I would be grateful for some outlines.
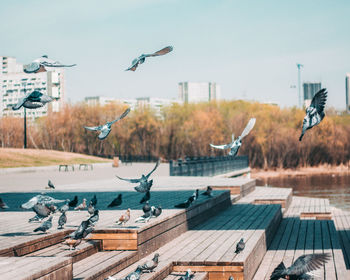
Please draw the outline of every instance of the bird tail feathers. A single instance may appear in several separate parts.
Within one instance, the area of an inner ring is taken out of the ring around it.
[[[283,262],[281,262],[275,269],[272,273],[270,279],[271,280],[277,280],[284,276],[286,268]]]

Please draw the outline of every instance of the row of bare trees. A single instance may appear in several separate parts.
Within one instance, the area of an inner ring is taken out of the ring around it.
[[[104,141],[98,141],[96,133],[84,129],[83,125],[92,126],[102,124],[115,118],[125,109],[125,105],[119,104],[110,104],[103,107],[97,106],[89,107],[85,104],[67,105],[58,113],[52,113],[28,124],[28,146],[32,148],[50,149],[96,155],[110,156],[119,155],[149,155],[162,157],[166,159],[175,159],[186,156],[196,156],[223,155],[225,152],[212,149],[208,143],[221,144],[230,142],[232,132],[237,138],[250,118],[254,117],[258,120],[253,130],[244,140],[239,153],[249,155],[251,167],[262,168],[292,168],[302,166],[314,166],[325,163],[336,165],[348,163],[350,159],[350,115],[344,115],[340,116],[328,111],[326,117],[319,126],[308,131],[302,142],[297,141],[300,134],[304,111],[294,108],[282,109],[276,106],[242,101],[224,101],[219,102],[181,105],[177,104],[163,108],[160,115],[151,109],[146,107],[140,108],[131,112],[127,117],[113,126],[111,133]],[[23,146],[23,120],[16,118],[1,118],[0,123],[0,147],[15,147],[19,148]]]

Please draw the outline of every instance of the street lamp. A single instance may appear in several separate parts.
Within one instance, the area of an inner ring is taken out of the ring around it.
[[[24,110],[24,149],[28,148],[27,147],[27,142],[26,127],[26,108],[24,107],[23,106]],[[24,92],[24,95],[26,95],[26,81],[25,81],[23,82],[22,83],[23,88]]]
[[[301,88],[300,73],[300,71],[301,67],[305,67],[302,64],[298,63],[297,62],[298,74],[298,87],[299,103],[299,107],[302,108],[302,103]]]

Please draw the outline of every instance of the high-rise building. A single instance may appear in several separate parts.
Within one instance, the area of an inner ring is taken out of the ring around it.
[[[350,73],[347,73],[346,75],[345,82],[346,98],[346,110],[349,114],[350,112]]]
[[[303,83],[304,101],[304,106],[306,107],[310,106],[312,99],[317,92],[321,89],[321,82],[317,83],[305,82],[307,83]]]
[[[17,63],[16,58],[10,57],[0,56],[0,64],[1,68],[0,75],[0,117],[4,116],[23,117],[24,115],[24,108],[13,112],[12,108],[18,101],[28,93],[37,90],[54,98],[55,100],[40,108],[26,110],[27,117],[34,119],[34,118],[47,115],[49,109],[57,113],[63,105],[64,101],[64,70],[61,68],[55,68],[49,71],[29,74],[23,72],[23,64]]]
[[[179,100],[180,100],[185,103],[194,102],[207,102],[220,99],[220,86],[215,83],[207,82],[180,82],[179,85]]]

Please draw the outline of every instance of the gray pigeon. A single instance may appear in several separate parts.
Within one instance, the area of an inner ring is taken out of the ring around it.
[[[43,56],[39,58],[34,60],[33,62],[29,64],[23,65],[23,71],[26,73],[32,73],[45,72],[48,70],[45,68],[56,68],[71,67],[76,66],[76,64],[66,65],[60,63],[60,62],[49,59],[47,55],[43,55]]]
[[[50,214],[55,212],[56,211],[56,207],[54,205],[50,205],[48,206],[44,204],[38,203],[31,209],[36,213],[36,216],[32,218],[29,219],[29,222],[38,221],[39,221],[49,216]]]
[[[55,199],[49,196],[45,195],[37,195],[29,200],[29,201],[21,205],[21,208],[25,209],[29,209],[34,207],[37,203],[48,205],[60,203],[64,202],[66,200],[61,200]]]
[[[48,103],[54,100],[53,98],[40,92],[36,90],[32,92],[27,94],[27,95],[20,99],[16,105],[11,108],[14,110],[19,110],[22,106],[29,109],[34,109],[42,107],[47,103]]]
[[[238,254],[242,251],[244,250],[245,246],[244,240],[242,237],[239,242],[238,242],[236,246],[236,250],[235,253]]]
[[[256,119],[255,118],[251,118],[240,136],[236,139],[234,139],[234,135],[232,133],[232,142],[228,144],[220,145],[216,145],[210,144],[210,146],[217,149],[221,149],[225,150],[226,149],[230,149],[229,155],[234,156],[236,156],[240,147],[241,147],[242,143],[242,139],[246,136],[247,136],[254,126],[256,121]]]
[[[59,210],[62,214],[63,213],[69,210],[69,204],[70,200],[68,198],[66,201],[66,204],[65,204],[59,208]]]
[[[164,55],[172,51],[173,49],[173,47],[172,46],[168,46],[154,53],[150,54],[143,54],[137,58],[132,61],[132,65],[127,69],[124,71],[135,71],[137,68],[139,64],[143,64],[145,61],[146,57],[152,57]]]
[[[147,200],[142,209],[144,213],[148,213],[147,212],[151,211],[151,206],[150,206],[148,201]]]
[[[34,233],[35,232],[41,231],[45,233],[52,227],[52,217],[53,216],[49,217],[49,219],[43,222],[38,228],[34,229]]]
[[[117,198],[116,198],[107,206],[108,208],[117,207],[121,205],[122,203],[122,194],[119,194]]]
[[[148,181],[149,178],[152,173],[156,170],[160,163],[158,160],[154,168],[146,175],[142,174],[142,177],[138,179],[127,179],[117,176],[115,176],[121,180],[127,181],[131,183],[140,183],[139,185],[134,188],[137,192],[146,193],[149,191],[153,183],[153,180]]]
[[[130,111],[132,109],[128,108],[123,114],[116,119],[103,125],[92,127],[90,127],[84,126],[85,129],[93,131],[100,131],[100,133],[98,137],[101,140],[105,139],[109,134],[111,130],[111,126],[116,122],[120,120],[126,116]]]
[[[58,224],[58,229],[63,229],[64,224],[65,225],[67,221],[66,212],[62,212],[61,216],[59,217]]]
[[[99,218],[99,210],[95,209],[93,214],[88,220],[90,223],[94,225],[98,222]]]
[[[205,192],[201,194],[209,197],[212,197],[212,187],[208,186]]]
[[[141,266],[141,271],[144,272],[153,272],[154,269],[158,266],[159,260],[159,255],[160,254],[156,253],[153,258],[152,260],[148,261],[147,261],[142,265]]]
[[[132,272],[125,277],[124,280],[139,280],[142,273],[142,269],[140,265],[139,265],[134,272]]]
[[[8,209],[9,208],[5,202],[0,198],[0,208],[3,209]]]
[[[278,265],[272,273],[269,280],[277,280],[283,278],[292,280],[303,279],[312,279],[310,275],[306,274],[309,272],[317,269],[324,265],[331,257],[331,255],[327,253],[321,253],[317,254],[313,254],[303,255],[298,258],[290,267],[286,268],[283,262]]]
[[[94,225],[88,220],[84,220],[86,221],[82,221],[77,230],[73,232],[69,235],[65,237],[66,241],[64,243],[70,247],[70,250],[78,246],[81,242],[81,240],[91,233],[94,229]]]
[[[188,269],[185,274],[185,275],[180,277],[179,280],[189,280],[193,278],[194,276],[194,274],[192,274],[191,269]]]
[[[53,183],[52,184],[51,180],[48,180],[48,188],[51,189],[55,189],[55,187]]]
[[[325,116],[324,109],[326,103],[327,97],[327,92],[325,88],[317,92],[313,98],[311,104],[306,110],[306,116],[304,117],[302,131],[299,141],[301,141],[307,129],[308,130],[317,125],[322,121]]]
[[[154,208],[152,212],[152,216],[155,217],[156,217],[160,216],[162,212],[162,207],[160,206],[158,206]]]
[[[151,206],[151,210],[149,212],[143,213],[145,214],[141,216],[134,221],[136,222],[144,222],[144,223],[149,221],[152,216],[152,214],[154,210],[154,206]]]
[[[88,209],[88,213],[91,215],[93,215],[95,211],[95,209],[91,202],[90,203]]]

